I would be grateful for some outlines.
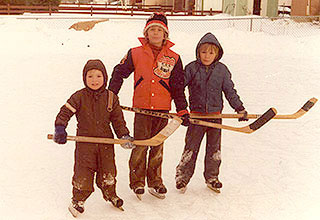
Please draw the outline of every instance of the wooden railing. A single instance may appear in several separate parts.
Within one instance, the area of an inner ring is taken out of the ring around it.
[[[53,13],[76,14],[90,14],[91,16],[96,14],[109,15],[113,14],[124,15],[132,15],[130,16],[139,15],[149,15],[156,11],[160,11],[168,15],[174,16],[197,15],[213,15],[218,13],[222,13],[222,11],[207,10],[199,11],[191,10],[193,11],[174,10],[173,6],[146,5],[129,5],[125,6],[105,4],[62,4],[58,6],[54,6],[50,5],[46,6],[38,6],[16,5],[12,5],[8,4],[6,5],[0,5],[0,14],[4,15],[8,15],[28,13],[47,13],[51,16]]]

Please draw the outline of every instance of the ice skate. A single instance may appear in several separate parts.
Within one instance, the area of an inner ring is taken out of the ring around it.
[[[160,186],[153,187],[149,187],[149,189],[148,190],[150,194],[160,199],[164,199],[165,197],[165,195],[167,191],[166,187],[163,185],[158,185]]]
[[[138,187],[133,190],[139,200],[142,200],[142,196],[144,193],[144,187]]]
[[[84,202],[82,201],[75,201],[73,199],[68,208],[68,209],[73,216],[73,217],[77,217],[80,214],[84,212]]]
[[[117,196],[113,197],[108,200],[112,203],[113,206],[121,210],[122,211],[124,211],[123,206],[122,208],[123,203],[124,203],[122,199]]]
[[[211,179],[207,182],[206,183],[208,188],[209,188],[215,192],[218,193],[222,192],[219,190],[222,188],[222,184],[216,176],[215,178]]]

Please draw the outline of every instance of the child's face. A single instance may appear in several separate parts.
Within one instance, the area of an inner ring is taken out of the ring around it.
[[[104,83],[104,78],[103,74],[100,70],[94,69],[87,71],[86,79],[86,83],[89,88],[93,90],[97,90],[102,87],[102,86]]]
[[[149,41],[149,43],[155,46],[161,47],[165,36],[165,32],[163,28],[156,26],[152,26],[147,30],[147,34]]]
[[[199,51],[200,59],[202,63],[203,64],[207,66],[212,64],[218,54],[216,52],[213,47],[214,46],[210,46],[203,44],[205,45],[201,45]]]

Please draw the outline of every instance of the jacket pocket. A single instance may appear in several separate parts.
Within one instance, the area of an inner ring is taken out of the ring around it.
[[[138,79],[134,86],[134,89],[136,89],[136,87],[145,79],[141,76],[139,79],[139,81]]]
[[[166,82],[161,79],[159,82],[170,94],[170,89]]]

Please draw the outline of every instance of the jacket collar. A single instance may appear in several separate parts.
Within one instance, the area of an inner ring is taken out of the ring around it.
[[[168,49],[175,45],[174,43],[168,40],[167,40],[165,44],[162,46],[165,47],[167,49]],[[146,46],[148,43],[147,39],[143,37],[139,37],[138,39],[143,46]]]

